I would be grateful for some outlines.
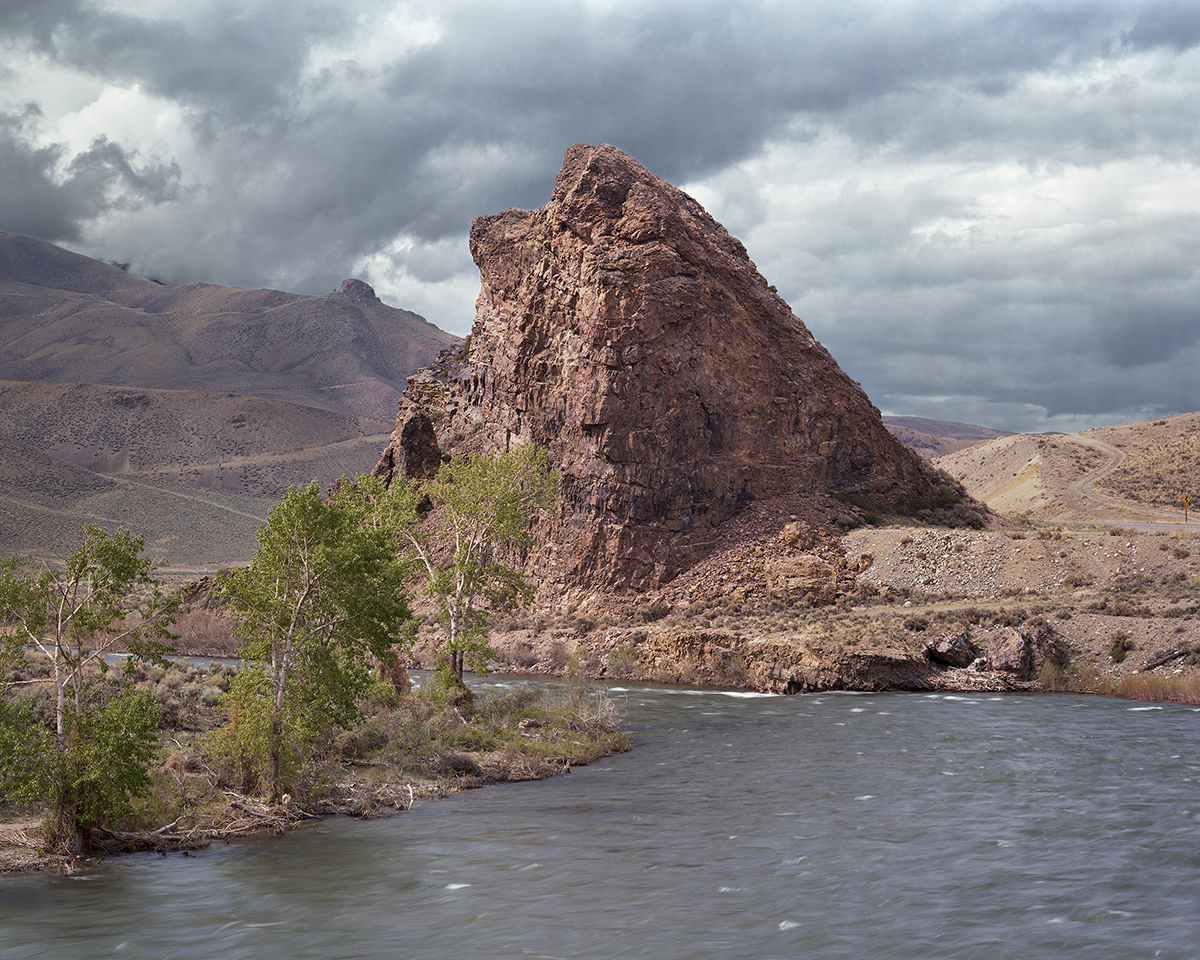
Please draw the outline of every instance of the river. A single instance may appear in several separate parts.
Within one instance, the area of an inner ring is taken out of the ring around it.
[[[1067,696],[836,693],[787,697],[656,687],[614,687],[635,738],[635,750],[545,782],[493,787],[423,804],[384,821],[331,820],[280,838],[217,844],[193,857],[145,855],[114,859],[76,877],[0,876],[0,958],[76,958],[756,958],[1176,958],[1194,960],[1200,931],[1200,710]]]

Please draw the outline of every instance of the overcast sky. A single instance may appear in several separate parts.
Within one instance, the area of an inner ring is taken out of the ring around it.
[[[224,2],[191,0],[0,0],[0,230],[34,236],[168,282],[201,281],[320,294],[357,275],[383,297],[461,335],[470,330],[479,280],[466,243],[472,217],[546,203],[566,148],[577,142],[613,144],[700,200],[747,248],[763,274],[885,413],[957,420],[1020,431],[1077,429],[1200,410],[1200,3],[1180,2],[818,2],[673,0]]]

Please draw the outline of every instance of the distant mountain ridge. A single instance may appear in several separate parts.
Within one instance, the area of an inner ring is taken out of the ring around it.
[[[370,470],[387,439],[408,377],[456,339],[415,314],[382,304],[369,285],[353,278],[321,297],[202,284],[171,286],[137,277],[117,267],[28,237],[0,233],[0,554],[64,555],[74,549],[85,521],[144,533],[149,552],[176,568],[210,569],[250,558],[257,527],[287,487],[318,479],[324,487],[340,476]]]
[[[200,283],[172,287],[129,274],[116,267],[28,237],[0,233],[0,379],[106,384],[225,392],[392,420],[408,376],[427,363],[456,338],[416,314],[381,303],[367,283],[350,278],[336,291],[319,297]]]
[[[930,459],[952,453],[1011,434],[1006,431],[999,431],[978,425],[905,416],[884,416],[883,421],[888,430],[901,442]]]

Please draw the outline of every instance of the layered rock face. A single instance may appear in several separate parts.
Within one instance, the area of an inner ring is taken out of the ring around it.
[[[577,145],[568,151],[549,204],[536,211],[511,210],[473,221],[469,243],[482,279],[470,340],[412,379],[401,403],[396,435],[379,468],[385,474],[406,460],[399,440],[409,419],[423,411],[434,421],[441,448],[499,450],[529,442],[545,445],[562,478],[557,516],[540,520],[547,555],[535,561],[538,574],[561,583],[646,589],[662,585],[711,551],[718,526],[754,501],[786,494],[855,491],[896,507],[932,504],[945,480],[891,436],[859,385],[848,378],[757,270],[742,246],[694,200],[613,147]]]

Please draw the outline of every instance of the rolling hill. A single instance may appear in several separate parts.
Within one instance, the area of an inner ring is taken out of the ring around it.
[[[884,416],[883,421],[888,430],[901,442],[930,459],[949,454],[1008,435],[1006,431],[999,431],[977,425],[904,416]]]
[[[250,558],[255,546],[254,532],[286,488],[316,478],[322,483],[372,469],[394,425],[396,404],[409,376],[456,338],[410,312],[387,306],[360,280],[346,280],[339,290],[320,297],[202,284],[167,286],[38,240],[0,232],[0,554],[60,555],[75,548],[85,521],[145,534],[148,551],[169,566],[206,571]]]
[[[114,266],[30,238],[0,233],[0,379],[103,384],[232,393],[392,420],[407,378],[456,338],[413,313],[381,303],[369,285],[351,278],[338,290],[320,297],[202,284],[169,286],[134,276]]]
[[[90,385],[0,381],[0,555],[25,551],[50,556],[71,551],[85,522],[127,527],[146,536],[148,550],[167,564],[206,570],[249,558],[255,548],[254,533],[273,503],[291,486],[317,479],[325,488],[336,478],[370,470],[393,425],[385,421],[237,395]]]
[[[1009,435],[938,458],[935,463],[963,483],[969,491],[1002,515],[1049,522],[1154,523],[1177,524],[1183,521],[1181,498],[1184,493],[1197,494],[1195,467],[1200,461],[1200,414],[1193,413],[1091,430],[1074,435]]]

